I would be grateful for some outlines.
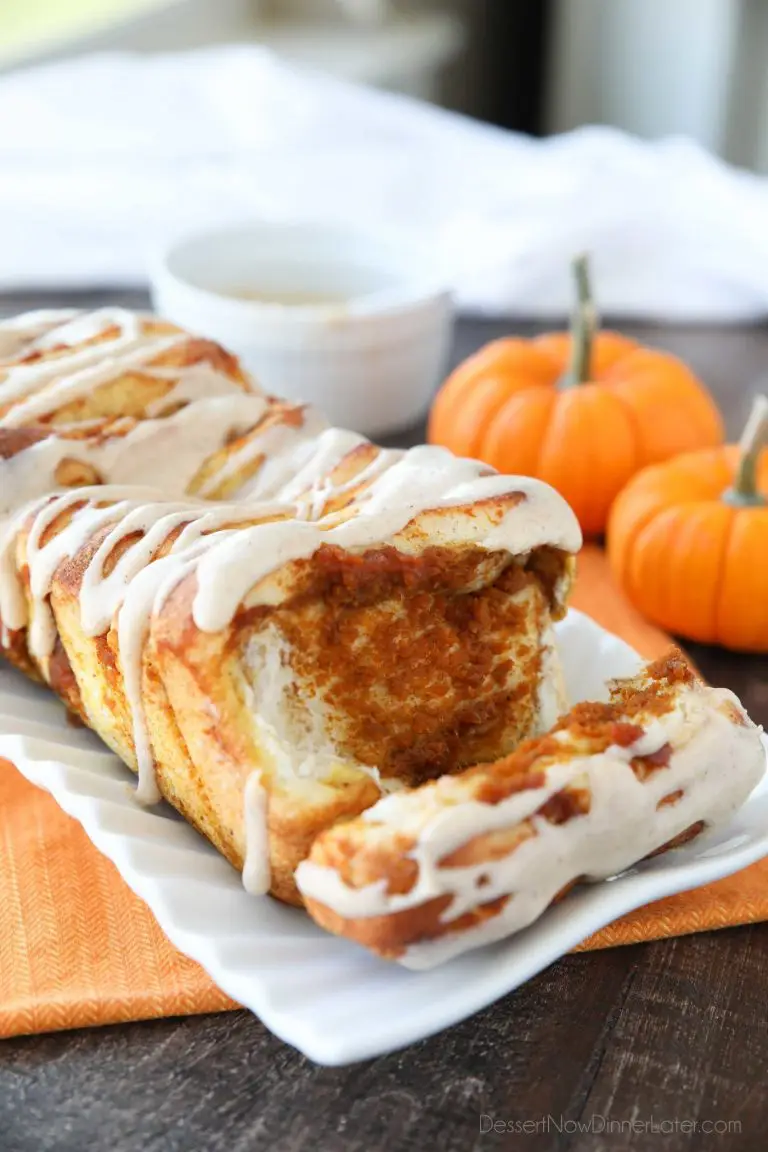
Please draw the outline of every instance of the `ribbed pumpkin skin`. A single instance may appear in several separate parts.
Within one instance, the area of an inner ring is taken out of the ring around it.
[[[689,639],[743,651],[768,652],[768,507],[734,507],[721,498],[734,482],[739,451],[734,445],[716,449],[690,453],[639,472],[618,497],[611,512],[607,536],[608,555],[613,573],[628,597],[644,616],[665,629]],[[768,454],[763,453],[757,473],[758,490],[768,498]]]
[[[589,380],[564,389],[557,387],[569,367],[572,340],[568,333],[549,334],[530,340],[511,338],[494,341],[459,366],[445,382],[433,403],[428,430],[429,441],[446,446],[457,454],[482,459],[504,473],[533,475],[555,486],[571,504],[586,535],[603,534],[612,502],[627,482],[641,468],[689,450],[723,443],[723,424],[716,405],[692,372],[673,355],[644,347],[618,334],[604,330],[595,336],[591,351]]]

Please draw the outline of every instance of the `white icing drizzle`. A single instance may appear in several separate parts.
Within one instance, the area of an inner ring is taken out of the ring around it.
[[[273,405],[251,384],[246,391],[237,380],[205,361],[179,366],[157,365],[153,361],[190,337],[182,331],[163,333],[148,331],[150,319],[119,308],[106,308],[90,313],[67,311],[30,313],[0,325],[0,356],[21,357],[35,351],[56,353],[32,362],[0,364],[0,429],[18,429],[52,417],[65,404],[88,397],[99,386],[138,369],[158,380],[170,381],[166,393],[146,403],[146,419],[89,418],[69,424],[37,426],[49,435],[0,461],[0,516],[59,486],[58,470],[63,461],[76,461],[96,469],[100,483],[123,484],[138,476],[149,476],[169,496],[182,495],[205,459],[261,421]]]
[[[232,395],[214,396],[191,403],[164,418],[130,422],[126,432],[91,441],[52,435],[0,462],[0,516],[57,487],[56,472],[63,460],[75,460],[95,468],[103,482],[120,485],[129,483],[137,476],[149,477],[169,497],[184,493],[204,460],[222,447],[229,436],[247,429],[262,416],[266,403],[264,398],[239,391]]]
[[[161,416],[182,404],[191,406],[195,401],[202,401],[215,397],[231,402],[247,395],[252,400],[260,399],[263,412],[269,405],[269,400],[259,394],[251,381],[251,391],[247,393],[232,379],[208,363],[198,362],[180,368],[152,366],[146,374],[154,378],[174,381],[172,387],[162,396],[148,402],[145,413],[148,418]]]
[[[298,518],[315,521],[321,518],[330,499],[336,499],[358,488],[364,488],[405,454],[400,450],[376,448],[373,457],[366,466],[352,475],[346,482],[334,483],[330,475],[357,449],[364,446],[371,447],[370,442],[358,434],[341,429],[325,427],[319,434],[308,437],[297,437],[292,451],[280,451],[265,462],[265,466],[239,491],[239,498],[271,498],[278,494],[282,500],[296,504]]]
[[[63,314],[61,323],[54,323],[48,326],[44,334],[36,340],[35,347],[43,349],[49,349],[62,345],[71,347],[101,337],[110,327],[116,327],[121,333],[134,338],[140,334],[144,323],[153,319],[151,316],[136,312],[117,306],[107,306],[88,312],[76,312],[68,317]],[[50,313],[52,319],[56,313]]]
[[[89,541],[97,531],[112,520],[119,520],[132,506],[131,502],[150,497],[157,501],[161,494],[153,489],[142,489],[137,486],[72,489],[57,497],[45,497],[35,505],[25,507],[5,524],[0,540],[0,614],[6,629],[17,630],[27,625],[29,629],[27,640],[30,653],[39,660],[50,656],[56,640],[56,629],[47,599],[55,572],[61,562],[72,556]],[[20,528],[29,518],[31,522],[26,542],[31,598],[31,614],[28,621],[26,604],[15,562],[16,537]],[[42,542],[49,527],[71,509],[75,509],[71,522],[44,544]],[[99,505],[105,500],[109,502],[106,508]],[[84,500],[86,507],[76,508]]]
[[[79,311],[72,309],[60,309],[56,310],[37,310],[0,321],[0,365],[7,360],[12,360],[28,355],[44,345],[44,338],[52,329],[59,328],[79,315]]]
[[[231,451],[225,464],[203,487],[201,495],[210,496],[222,483],[237,476],[261,457],[264,461],[255,476],[247,480],[238,489],[239,498],[255,497],[261,499],[266,493],[279,489],[281,476],[290,468],[296,454],[321,430],[327,426],[327,421],[319,412],[310,408],[298,409],[302,420],[298,426],[267,416],[264,428],[256,427],[241,445]]]
[[[538,917],[565,885],[580,876],[597,881],[625,870],[700,820],[710,824],[728,819],[765,772],[765,754],[755,725],[737,726],[720,707],[725,700],[743,710],[731,692],[698,687],[681,691],[674,711],[656,720],[635,745],[555,763],[546,768],[544,786],[513,794],[496,805],[474,800],[471,783],[447,776],[427,788],[386,797],[363,814],[364,822],[415,836],[416,844],[409,854],[419,865],[417,882],[408,894],[387,893],[385,880],[357,890],[346,885],[334,869],[305,860],[295,872],[299,891],[348,919],[394,914],[448,894],[453,900],[440,919],[448,923],[475,907],[506,895],[510,898],[501,912],[476,926],[411,945],[400,959],[407,968],[427,968],[467,950],[519,931]],[[506,856],[467,866],[441,866],[440,861],[475,838],[500,829],[511,830],[524,821],[531,820],[536,834],[520,841]],[[546,801],[568,784],[590,789],[590,810],[556,826],[534,815]],[[628,764],[632,757],[657,751],[669,742],[672,749],[668,764],[640,780]],[[658,806],[663,798],[679,790],[683,795],[674,803]]]
[[[178,381],[172,393],[155,402],[155,414],[168,407],[171,401],[187,401],[216,393],[238,391],[238,384],[209,364],[199,363],[183,366],[156,366],[151,362],[190,338],[184,331],[161,333],[147,331],[147,317],[118,308],[106,308],[85,314],[61,313],[61,323],[55,323],[55,313],[34,313],[29,317],[21,317],[0,331],[0,355],[5,350],[20,352],[57,350],[55,354],[31,363],[3,364],[0,394],[2,406],[10,408],[0,419],[0,427],[22,427],[49,416],[62,406],[83,398],[101,385],[138,369],[147,369],[153,377]],[[117,335],[105,340],[97,340],[113,327]]]
[[[323,516],[327,503],[362,488],[368,487],[380,476],[402,458],[404,451],[391,449],[379,449],[377,453],[363,469],[344,483],[334,484],[329,480],[321,480],[314,483],[307,493],[299,502],[303,512],[302,518],[309,520],[317,520]]]
[[[253,895],[264,895],[269,892],[271,877],[269,850],[268,807],[268,793],[261,780],[261,772],[257,769],[250,773],[246,782],[244,793],[244,819],[246,850],[242,878],[246,891]]]
[[[433,510],[467,507],[466,514],[442,518],[434,536],[439,543],[473,543],[488,550],[506,550],[516,555],[547,544],[575,553],[582,539],[576,518],[561,496],[546,485],[531,478],[487,475],[477,462],[458,459],[442,448],[422,447],[409,450],[399,460],[372,481],[339,524],[332,515],[314,523],[291,521],[264,524],[245,529],[204,555],[196,568],[198,586],[193,609],[195,624],[203,631],[218,631],[229,626],[240,603],[266,576],[293,560],[310,557],[324,542],[353,552],[393,542],[415,517]],[[480,502],[503,498],[520,493],[524,499],[510,502],[500,516],[484,518],[475,507]]]
[[[279,481],[283,496],[286,500],[293,501],[319,485],[325,484],[329,475],[356,449],[369,443],[364,437],[356,433],[336,428],[327,428],[318,435],[314,441],[302,446],[301,454],[296,456],[281,475]]]
[[[112,340],[80,345],[73,344],[71,352],[42,359],[36,362],[13,365],[5,369],[1,393],[4,407],[10,403],[11,407],[0,419],[0,427],[22,427],[51,414],[63,405],[87,396],[97,387],[135,369],[141,368],[188,338],[184,332],[156,335],[149,335],[142,331],[141,320],[134,314],[117,310],[103,310],[49,331],[44,339],[50,347],[61,341],[69,346],[73,337],[70,328],[77,327],[81,339],[96,337],[114,323],[120,323],[118,335]]]
[[[132,729],[139,778],[138,797],[143,803],[154,803],[159,797],[155,776],[154,758],[142,699],[142,668],[143,652],[153,612],[159,611],[167,598],[180,581],[192,570],[198,557],[212,545],[212,533],[224,538],[238,532],[238,523],[253,521],[254,505],[209,505],[201,509],[199,505],[196,509],[191,508],[185,518],[188,522],[173,544],[168,554],[142,569],[137,565],[122,588],[116,584],[112,610],[116,615],[119,657],[126,697],[132,719]],[[266,516],[286,515],[289,509],[282,505],[259,505],[257,513]]]

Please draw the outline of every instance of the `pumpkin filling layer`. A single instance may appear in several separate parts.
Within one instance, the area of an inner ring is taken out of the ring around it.
[[[356,558],[329,548],[311,564],[301,592],[285,605],[261,614],[244,645],[244,662],[254,716],[261,740],[272,750],[276,770],[326,779],[342,766],[375,771],[383,780],[411,785],[507,754],[524,738],[556,718],[541,715],[542,700],[553,679],[542,644],[552,621],[554,589],[565,570],[564,555],[544,548],[524,562],[474,549],[455,553],[435,547],[415,558],[385,548]]]

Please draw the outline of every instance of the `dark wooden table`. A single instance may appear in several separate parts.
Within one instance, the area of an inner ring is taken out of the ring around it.
[[[768,1113],[768,924],[568,957],[476,1017],[401,1053],[341,1069],[320,1069],[276,1039],[248,1012],[152,1022],[5,1041],[0,1047],[0,1152],[107,1150],[111,1152],[248,1152],[260,1148],[284,1152],[453,1152],[497,1148],[579,1150],[765,1148]],[[726,415],[730,434],[736,435],[748,411],[751,391],[768,370],[768,328],[686,329],[631,325],[632,334],[681,354],[711,387]],[[707,678],[735,689],[757,720],[768,725],[768,661],[697,647],[690,651]],[[145,306],[140,294],[101,293],[66,297],[0,297],[0,313],[50,305],[116,302]],[[530,326],[466,320],[458,324],[455,359],[506,330],[531,331]],[[482,1132],[493,1121],[508,1131]]]

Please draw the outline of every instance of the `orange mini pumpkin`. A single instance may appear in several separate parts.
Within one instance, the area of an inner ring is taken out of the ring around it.
[[[551,333],[531,339],[509,338],[493,341],[458,367],[444,383],[433,404],[428,427],[429,441],[449,447],[456,454],[484,460],[502,472],[533,475],[552,484],[570,502],[586,534],[602,534],[611,504],[622,487],[641,468],[687,450],[722,443],[724,433],[720,413],[701,383],[680,360],[668,353],[644,347],[627,337],[608,331],[598,333],[590,291],[586,257],[573,261],[578,298],[570,333]]]
[[[748,651],[768,652],[768,456],[759,454],[768,441],[768,399],[758,397],[740,445],[693,452],[647,469],[638,474],[617,498],[610,517],[607,540],[611,569],[632,602],[646,617],[670,631],[693,640]]]

